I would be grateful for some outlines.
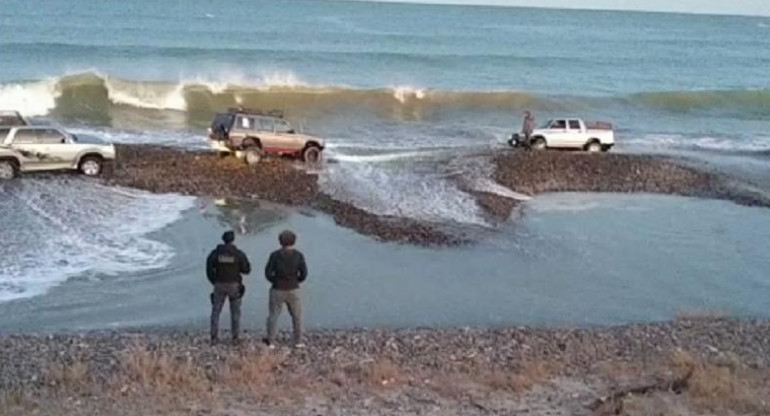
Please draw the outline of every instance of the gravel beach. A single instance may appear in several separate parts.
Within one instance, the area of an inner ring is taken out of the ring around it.
[[[308,348],[266,350],[259,341],[261,334],[247,333],[243,344],[210,346],[204,332],[168,329],[78,334],[0,335],[0,390],[5,392],[0,403],[3,414],[51,414],[56,403],[56,414],[263,414],[521,414],[603,414],[604,405],[623,406],[680,406],[686,414],[718,414],[739,405],[755,414],[768,414],[769,370],[770,322],[693,317],[665,323],[579,329],[508,328],[490,329],[435,329],[316,331],[307,335]],[[627,388],[647,389],[645,393],[612,400],[612,394]],[[710,380],[714,383],[736,383],[744,392],[725,390],[722,385],[703,386]],[[672,392],[669,384],[684,379],[678,395]]]

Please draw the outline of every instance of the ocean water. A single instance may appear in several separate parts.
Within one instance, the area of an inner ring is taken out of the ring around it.
[[[193,0],[109,2],[92,0],[42,1],[3,0],[0,27],[0,109],[17,109],[38,123],[61,125],[77,132],[89,132],[120,143],[150,143],[205,148],[205,131],[214,113],[232,105],[284,109],[290,121],[330,142],[320,182],[325,191],[370,212],[455,224],[486,230],[494,229],[466,192],[467,188],[507,193],[487,181],[489,166],[483,158],[461,157],[504,148],[507,137],[520,127],[522,112],[530,108],[540,121],[556,116],[573,116],[614,122],[620,152],[649,152],[693,156],[770,189],[767,155],[770,150],[770,24],[768,18],[694,15],[322,1]],[[157,270],[167,267],[179,251],[146,235],[173,225],[194,204],[188,199],[104,188],[80,179],[42,176],[15,184],[0,184],[0,230],[4,243],[0,250],[0,302],[37,296],[66,281]],[[451,178],[465,177],[464,187]],[[748,257],[748,263],[765,261]]]
[[[745,317],[770,317],[767,304],[770,287],[766,272],[770,263],[764,244],[770,212],[762,208],[737,207],[728,202],[653,195],[567,194],[544,195],[530,202],[518,220],[474,246],[440,250],[384,244],[335,225],[332,218],[291,211],[265,204],[255,205],[229,201],[218,204],[201,199],[171,225],[144,237],[176,251],[165,267],[74,279],[53,288],[43,295],[0,304],[0,331],[81,331],[146,326],[207,327],[210,287],[202,272],[202,262],[224,227],[244,227],[236,242],[249,256],[255,271],[244,279],[247,286],[243,315],[244,328],[262,332],[267,312],[268,285],[259,270],[277,244],[276,234],[287,227],[299,232],[298,243],[308,262],[310,275],[302,290],[306,325],[317,328],[445,326],[570,325],[622,324],[630,322],[667,320],[679,314],[717,313]],[[281,323],[286,326],[290,320],[284,315]]]

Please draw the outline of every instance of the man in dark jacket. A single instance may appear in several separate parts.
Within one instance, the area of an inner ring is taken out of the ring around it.
[[[233,342],[237,343],[239,339],[240,317],[241,312],[240,307],[245,288],[242,282],[242,274],[249,274],[251,270],[250,264],[245,254],[234,245],[235,233],[227,230],[222,236],[223,244],[218,245],[210,254],[207,259],[206,269],[208,280],[213,284],[213,292],[210,296],[212,305],[211,320],[211,344],[218,343],[219,319],[225,300],[229,300],[231,319],[231,329]]]
[[[296,236],[293,232],[286,230],[279,235],[280,249],[271,254],[265,268],[265,276],[272,286],[270,290],[269,301],[269,316],[267,322],[267,336],[264,341],[269,347],[273,347],[277,330],[276,325],[285,303],[292,318],[293,328],[293,338],[294,346],[298,348],[304,347],[302,340],[302,315],[299,289],[300,283],[304,282],[307,276],[307,267],[303,254],[294,248],[296,241]]]
[[[526,150],[531,150],[531,137],[533,132],[535,128],[535,118],[529,110],[524,111],[525,116],[522,128],[522,133],[524,137],[524,141],[523,144]]]

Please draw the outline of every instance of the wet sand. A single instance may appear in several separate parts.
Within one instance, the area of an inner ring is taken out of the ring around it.
[[[209,346],[204,332],[185,332],[172,329],[62,335],[0,335],[0,409],[4,415],[47,414],[55,409],[57,414],[237,414],[368,414],[379,415],[446,414],[619,414],[655,414],[723,414],[727,411],[767,414],[770,405],[764,400],[770,386],[767,376],[770,324],[766,321],[732,320],[709,317],[691,317],[665,323],[584,329],[542,329],[521,327],[493,329],[444,329],[320,331],[307,334],[307,349],[293,349],[281,346],[272,352],[261,345],[258,333],[247,333],[242,345]]]

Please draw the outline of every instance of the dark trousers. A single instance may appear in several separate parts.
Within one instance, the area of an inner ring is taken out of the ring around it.
[[[240,325],[241,306],[240,287],[240,283],[215,283],[211,297],[212,308],[211,317],[211,339],[217,339],[219,331],[219,320],[222,309],[226,300],[229,300],[231,323],[231,331],[233,339],[238,339],[239,335]]]
[[[531,133],[524,132],[523,135],[523,139],[522,144],[525,150],[532,150],[531,145]]]
[[[299,289],[293,290],[285,290],[271,289],[269,296],[269,315],[267,321],[267,338],[270,343],[274,342],[277,330],[277,321],[282,311],[284,303],[286,304],[292,319],[293,327],[293,341],[296,345],[301,342],[302,334],[302,313],[299,293]]]

